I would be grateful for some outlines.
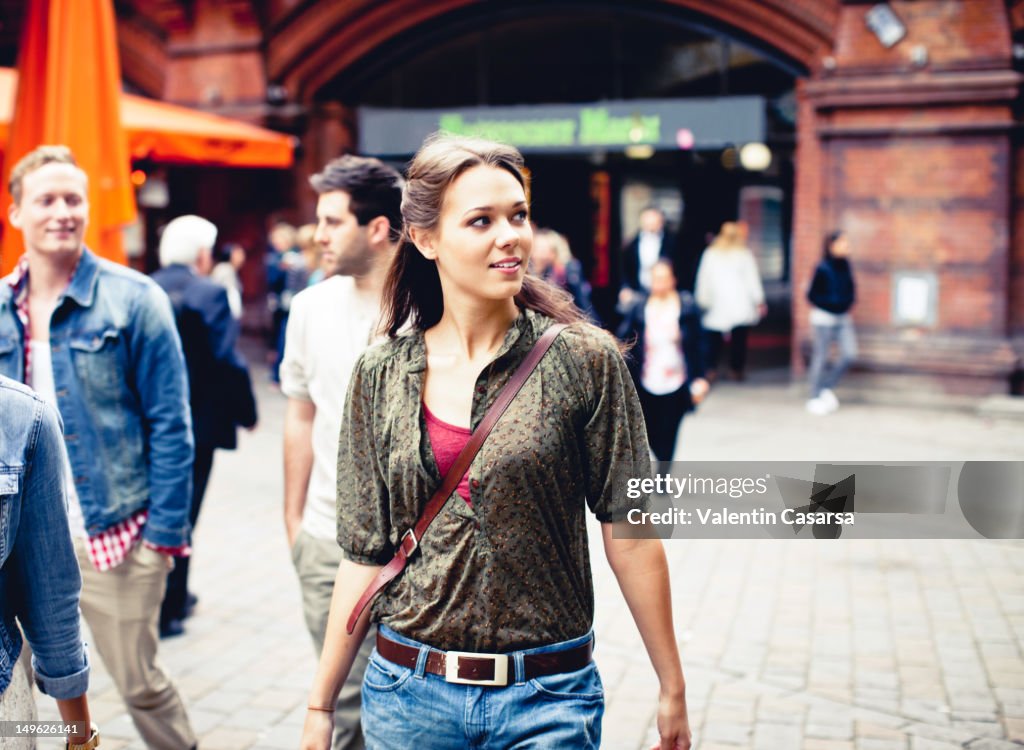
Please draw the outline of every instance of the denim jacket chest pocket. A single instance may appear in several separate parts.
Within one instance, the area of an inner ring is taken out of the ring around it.
[[[100,328],[72,333],[68,340],[73,367],[78,378],[85,388],[89,397],[109,402],[117,402],[121,397],[122,378],[120,374],[124,369],[126,357],[123,338],[121,330],[114,326],[105,326]]]
[[[13,541],[18,520],[15,510],[21,489],[24,471],[24,467],[20,465],[13,465],[6,463],[0,456],[0,568],[5,563],[13,546]]]

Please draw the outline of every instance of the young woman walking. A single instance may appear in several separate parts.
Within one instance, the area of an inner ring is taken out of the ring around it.
[[[338,538],[347,558],[339,567],[323,653],[310,695],[302,748],[328,749],[334,700],[371,619],[379,624],[377,645],[363,683],[363,728],[368,748],[453,748],[599,747],[604,695],[592,657],[594,600],[585,519],[587,506],[601,523],[605,550],[659,679],[658,726],[663,750],[690,747],[683,678],[672,622],[668,572],[660,540],[616,538],[610,521],[629,507],[622,489],[627,476],[651,469],[639,402],[620,352],[610,336],[582,320],[565,295],[526,273],[532,240],[521,155],[513,148],[481,140],[440,136],[428,140],[410,165],[402,207],[407,242],[396,259],[386,291],[388,342],[364,354],[352,378],[339,454]],[[568,323],[498,422],[432,525],[420,538],[405,569],[347,631],[346,620],[364,589],[407,537],[454,457],[536,341],[555,323]]]

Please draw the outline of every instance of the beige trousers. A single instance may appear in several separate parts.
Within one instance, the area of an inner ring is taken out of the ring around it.
[[[318,658],[323,650],[326,629],[335,578],[343,555],[336,541],[318,539],[300,530],[292,550],[292,557],[300,582],[305,618]],[[365,746],[360,724],[361,686],[368,661],[376,640],[376,627],[371,626],[357,654],[348,678],[341,689],[335,710],[335,725],[332,746],[333,750],[362,750]]]
[[[83,579],[80,607],[91,631],[95,648],[124,701],[135,725],[146,745],[154,750],[187,750],[196,746],[197,740],[190,724],[182,698],[157,658],[158,618],[169,568],[165,556],[139,542],[122,564],[109,571],[99,572],[91,565],[83,541],[75,539],[75,548]]]

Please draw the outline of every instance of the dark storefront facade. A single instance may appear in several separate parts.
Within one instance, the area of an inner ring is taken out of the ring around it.
[[[275,215],[307,222],[314,202],[305,180],[329,158],[364,147],[401,162],[411,146],[373,146],[374,116],[413,111],[463,129],[482,121],[555,144],[522,144],[532,173],[534,218],[567,234],[599,287],[615,289],[616,252],[639,208],[651,201],[663,207],[692,257],[724,219],[746,218],[776,309],[785,308],[782,330],[794,378],[802,374],[808,310],[803,295],[827,230],[842,226],[852,239],[860,292],[855,316],[861,343],[860,370],[892,388],[983,395],[1018,389],[1024,349],[1024,187],[1019,130],[1024,1],[909,0],[883,3],[848,0],[657,0],[562,2],[459,0],[380,0],[373,2],[306,0],[176,0],[117,2],[124,79],[138,93],[250,120],[301,137],[300,163],[290,180],[227,195],[238,211],[283,206]],[[733,122],[728,107],[752,97],[762,122]],[[744,167],[743,146],[766,146],[771,162],[764,168]],[[532,132],[510,121],[508,107],[525,107],[521,119],[540,121]],[[225,177],[203,189],[216,200],[236,179]],[[711,101],[710,127],[698,125],[695,107]],[[586,121],[587,132],[603,133],[607,142],[578,143]],[[647,131],[658,117],[657,142]]]

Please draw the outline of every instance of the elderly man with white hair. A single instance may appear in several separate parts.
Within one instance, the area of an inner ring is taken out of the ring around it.
[[[236,447],[236,427],[252,428],[256,422],[256,407],[246,364],[236,350],[238,324],[232,314],[225,289],[204,276],[211,270],[217,227],[199,216],[187,215],[172,220],[165,228],[161,237],[159,255],[162,268],[151,276],[167,293],[172,303],[188,370],[195,453],[190,520],[194,529],[212,467],[214,451],[218,448],[231,450]],[[184,633],[184,622],[196,600],[188,591],[188,557],[178,558],[168,578],[167,590],[161,610],[160,623],[161,638]]]

